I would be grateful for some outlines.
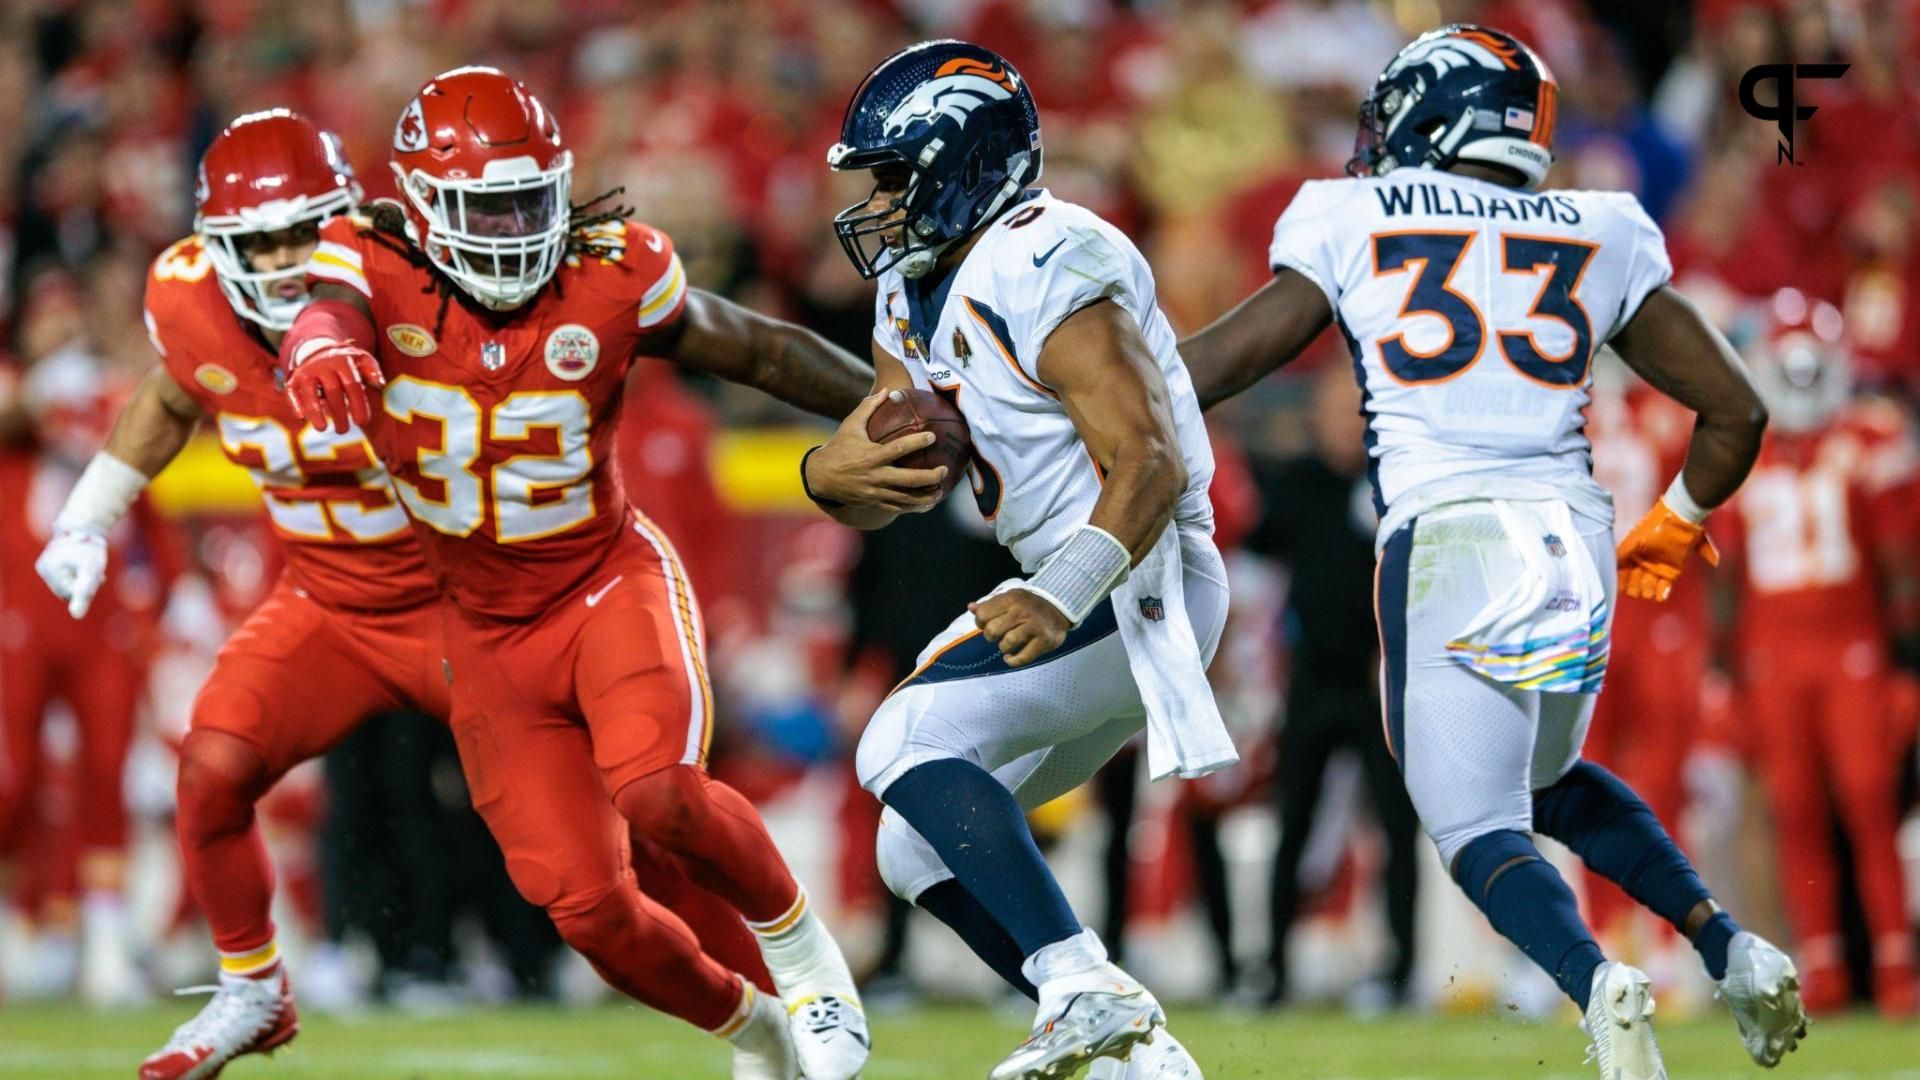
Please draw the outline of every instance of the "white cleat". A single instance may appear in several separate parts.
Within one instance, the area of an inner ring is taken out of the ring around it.
[[[300,1032],[297,1014],[284,971],[265,978],[236,977],[223,974],[209,1003],[194,1017],[178,1027],[166,1045],[145,1060],[139,1074],[141,1080],[207,1080],[218,1075],[230,1061],[247,1054],[269,1053],[291,1041]]]
[[[800,1080],[801,1074],[785,1011],[779,1001],[749,984],[744,988],[748,997],[746,1022],[739,1031],[727,1037],[734,1047],[731,1080]]]
[[[1789,956],[1769,942],[1750,932],[1738,932],[1729,944],[1726,977],[1718,982],[1715,994],[1725,1002],[1734,1016],[1746,1050],[1757,1064],[1771,1069],[1806,1036],[1809,1023],[1800,999],[1798,971]]]
[[[1140,1045],[1149,1041],[1167,1023],[1163,1009],[1146,988],[1116,967],[1106,963],[1103,970],[1080,977],[1087,981],[1084,987],[1062,987],[1063,994],[1051,997],[1060,1004],[1052,1009],[1043,1008],[1030,1037],[992,1070],[988,1080],[1056,1080],[1074,1075],[1083,1065],[1105,1058],[1126,1062]]]
[[[1595,971],[1584,1026],[1592,1040],[1588,1060],[1597,1062],[1601,1080],[1667,1080],[1667,1074],[1654,1035],[1652,1017],[1656,1007],[1648,978],[1641,970],[1619,962],[1605,962]]]
[[[1161,1029],[1145,1044],[1134,1048],[1130,1057],[1123,1059],[1104,1058],[1093,1061],[1086,1075],[1086,1080],[1204,1080],[1198,1064],[1168,1030]]]
[[[771,924],[752,924],[765,961],[786,1008],[788,1026],[804,1080],[856,1080],[871,1052],[871,1038],[855,982],[837,943],[810,906],[803,891],[792,912]]]

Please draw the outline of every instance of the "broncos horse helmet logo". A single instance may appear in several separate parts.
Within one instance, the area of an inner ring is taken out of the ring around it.
[[[951,117],[957,126],[964,127],[970,115],[983,104],[1011,99],[1018,90],[1017,77],[1003,66],[963,57],[944,63],[928,81],[920,85],[888,115],[885,121],[885,136],[890,139],[902,138],[915,124],[932,122],[942,116]]]
[[[1388,70],[1388,76],[1394,75],[1413,65],[1426,64],[1440,77],[1456,69],[1475,66],[1496,70],[1515,70],[1519,69],[1518,54],[1512,45],[1476,29],[1428,36],[1414,42],[1402,50]]]

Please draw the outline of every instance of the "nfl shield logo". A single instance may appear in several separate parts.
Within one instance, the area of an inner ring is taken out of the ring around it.
[[[1138,601],[1139,610],[1142,616],[1149,621],[1157,622],[1165,620],[1165,613],[1162,598],[1151,596],[1142,596]]]
[[[505,353],[504,346],[494,340],[483,343],[481,350],[481,359],[483,367],[488,371],[499,371],[505,364]]]
[[[1546,549],[1552,557],[1559,558],[1566,556],[1566,549],[1561,538],[1554,534],[1547,534],[1542,538]]]

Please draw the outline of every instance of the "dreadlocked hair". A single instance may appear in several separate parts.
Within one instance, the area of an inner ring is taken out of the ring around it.
[[[618,202],[596,211],[592,208],[624,195],[625,186],[618,186],[584,202],[571,205],[569,223],[570,234],[568,247],[569,253],[606,258],[624,244],[589,236],[596,227],[631,217],[635,208]]]

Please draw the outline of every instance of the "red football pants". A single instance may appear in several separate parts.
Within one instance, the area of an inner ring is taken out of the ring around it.
[[[447,652],[453,680],[452,725],[476,808],[503,849],[509,873],[522,895],[549,913],[563,937],[616,988],[642,1002],[710,1031],[730,1019],[742,993],[734,974],[705,954],[683,921],[640,893],[629,868],[628,827],[673,855],[690,879],[752,920],[769,921],[791,909],[799,890],[749,803],[704,773],[713,717],[699,613],[683,570],[663,537],[636,514],[598,569],[531,622],[505,622],[454,612],[447,617]]]
[[[1910,954],[1901,864],[1897,849],[1899,755],[1882,642],[1876,633],[1866,631],[1813,638],[1767,638],[1749,651],[1745,696],[1757,730],[1762,770],[1772,806],[1783,898],[1805,965],[1815,968],[1839,962],[1840,918],[1830,823],[1836,811],[1852,850],[1856,883],[1879,965],[1905,964]]]
[[[82,856],[91,853],[117,854],[124,848],[126,832],[123,774],[145,672],[136,643],[140,635],[132,616],[104,602],[81,621],[71,620],[63,602],[10,606],[0,617],[0,853],[11,853],[23,847],[35,818],[32,805],[42,786],[41,739],[46,712],[53,701],[66,701],[74,715],[79,735],[73,836]]]
[[[194,704],[189,733],[183,741],[178,786],[178,832],[187,884],[208,919],[216,945],[223,953],[242,954],[261,949],[274,935],[270,912],[274,876],[255,818],[255,804],[289,769],[332,748],[370,715],[403,707],[444,718],[449,711],[440,637],[443,623],[438,600],[390,612],[347,611],[323,606],[283,577],[265,600],[227,641]]]

